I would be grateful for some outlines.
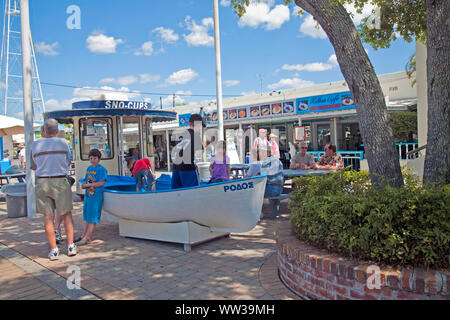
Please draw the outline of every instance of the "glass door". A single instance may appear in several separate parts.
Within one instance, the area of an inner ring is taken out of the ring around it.
[[[328,124],[324,124],[322,125],[318,125],[317,128],[317,134],[318,150],[320,151],[324,150],[325,145],[331,142],[331,136],[330,125]]]
[[[123,117],[122,121],[123,139],[123,153],[124,163],[122,163],[123,173],[125,175],[130,176],[135,162],[143,157],[141,145],[140,147],[141,128],[139,124],[139,119],[136,117]],[[120,146],[120,130],[118,130],[119,137],[118,141]],[[119,120],[118,126],[120,129],[120,118]],[[119,157],[119,164],[122,158]]]

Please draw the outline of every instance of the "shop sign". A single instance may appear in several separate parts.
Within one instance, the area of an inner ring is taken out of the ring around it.
[[[335,111],[355,108],[354,101],[349,90],[347,92],[328,94],[309,97],[299,98],[296,99],[296,114],[314,113],[316,112]]]
[[[187,113],[189,114],[182,114],[178,115],[179,119],[179,127],[189,126],[189,121],[191,114],[192,113]]]
[[[131,101],[109,100],[92,100],[90,101],[84,101],[76,102],[72,104],[72,109],[125,109],[146,110],[150,110],[152,106],[150,102],[136,101]]]

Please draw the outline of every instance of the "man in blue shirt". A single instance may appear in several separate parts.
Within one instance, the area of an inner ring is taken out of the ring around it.
[[[199,177],[197,167],[194,163],[195,155],[196,151],[202,150],[201,128],[207,127],[202,118],[199,114],[192,114],[189,120],[190,127],[188,130],[189,135],[180,140],[180,142],[173,148],[172,155],[173,162],[172,181],[172,189],[190,187],[199,185]]]

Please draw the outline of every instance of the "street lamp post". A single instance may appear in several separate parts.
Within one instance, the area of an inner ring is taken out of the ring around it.
[[[24,127],[26,151],[26,161],[27,201],[27,217],[32,218],[36,215],[35,185],[34,176],[31,167],[31,146],[34,140],[33,119],[32,90],[32,78],[31,47],[31,42],[30,40],[31,34],[29,18],[29,0],[20,0],[21,33],[22,55],[23,87],[24,122]]]
[[[218,0],[213,0],[214,30],[215,55],[216,67],[216,85],[217,105],[218,127],[218,140],[224,140],[223,123],[223,116],[222,93],[221,67],[220,48],[219,23],[218,4]]]

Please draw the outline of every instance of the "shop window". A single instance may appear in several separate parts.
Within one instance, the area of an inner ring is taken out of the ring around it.
[[[324,149],[325,145],[331,142],[331,136],[330,125],[318,125],[317,128],[317,132],[318,150],[320,151]]]
[[[98,149],[102,155],[102,159],[112,159],[114,156],[113,149],[112,126],[112,120],[109,118],[90,118],[86,119],[80,119],[79,123],[80,137],[80,156],[81,160],[89,160],[89,151],[93,149]]]

